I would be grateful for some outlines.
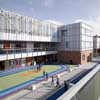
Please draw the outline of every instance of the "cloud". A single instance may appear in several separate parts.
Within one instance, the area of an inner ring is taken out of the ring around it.
[[[48,19],[50,20],[46,20],[44,21],[48,22],[58,25],[63,25],[65,24],[59,21],[52,20]]]
[[[91,25],[94,29],[94,32],[99,32],[100,34],[100,16],[94,19],[90,18],[89,20],[79,19],[78,19],[74,22],[84,22]]]
[[[50,8],[54,7],[54,4],[55,0],[44,0],[44,6]]]

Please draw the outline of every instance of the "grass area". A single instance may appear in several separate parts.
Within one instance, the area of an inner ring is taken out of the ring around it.
[[[79,65],[72,65],[70,64],[67,66],[72,67],[77,67]]]
[[[42,69],[40,70],[42,71],[36,72],[33,70],[20,72],[15,74],[7,75],[9,76],[0,77],[0,91],[4,90],[5,89],[9,88],[13,86],[16,86],[17,85],[25,82],[32,79],[36,79],[35,78],[43,75],[43,70],[44,70],[49,73],[58,70],[56,69],[60,69],[60,67],[56,65],[44,65]]]

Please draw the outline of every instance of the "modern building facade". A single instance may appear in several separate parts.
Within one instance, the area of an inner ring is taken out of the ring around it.
[[[45,62],[45,63],[50,61],[46,61],[51,59],[51,58],[55,60],[56,59],[57,49],[56,51],[56,46],[59,42],[58,37],[59,37],[57,33],[57,27],[59,27],[60,26],[46,21],[43,21],[31,18],[26,16],[22,16],[18,14],[11,12],[3,10],[0,10],[0,68],[1,70],[8,69],[16,67],[27,66],[33,65],[35,60],[36,63]]]
[[[0,70],[4,70],[14,68],[18,68],[24,66],[29,66],[34,65],[34,62],[39,63],[48,63],[58,61],[62,63],[68,63],[77,64],[81,64],[86,63],[91,60],[92,54],[93,54],[94,44],[96,45],[96,41],[93,41],[95,35],[92,27],[86,24],[81,22],[67,25],[60,25],[52,23],[51,22],[38,20],[27,16],[23,16],[9,11],[1,10],[0,11]]]
[[[100,35],[98,34],[99,35],[96,34],[93,38],[93,42],[94,46],[93,44],[94,52],[93,50],[94,56],[100,56]]]
[[[60,47],[61,45],[59,52],[60,59],[64,61],[65,62],[75,64],[82,64],[87,62],[91,60],[93,51],[93,28],[85,23],[81,23],[80,21],[80,23],[76,23],[62,26],[60,32],[61,30],[62,35],[61,36],[61,43]]]

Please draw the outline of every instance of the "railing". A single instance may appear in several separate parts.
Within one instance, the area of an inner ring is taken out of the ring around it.
[[[54,48],[33,48],[35,49],[27,48],[21,48],[17,49],[1,49],[0,52],[0,60],[7,60],[19,58],[31,57],[35,56],[39,56],[53,54],[57,53],[57,50]]]
[[[96,57],[100,56],[100,53],[93,53],[93,56]]]
[[[23,53],[28,52],[33,52],[46,51],[56,51],[56,48],[52,47],[50,48],[32,48],[34,49],[30,48],[24,48],[12,49],[14,48],[6,49],[0,49],[0,54],[9,54],[16,53],[20,53],[25,52]]]
[[[90,72],[77,82],[75,83],[77,84],[73,84],[73,86],[61,96],[56,100],[82,100],[84,99],[84,100],[92,100],[90,99],[85,99],[84,98],[85,93],[84,95],[83,93],[83,99],[82,98],[81,99],[77,98],[77,94],[79,97],[79,93],[81,90],[82,89],[86,86],[84,85],[87,85],[89,82],[96,74],[100,69],[100,65],[96,64],[94,67],[94,69],[90,71]],[[86,92],[88,93],[87,90]],[[93,100],[95,100],[94,98]],[[88,95],[88,94],[87,93],[87,95]],[[92,93],[92,95],[93,95],[93,94]],[[98,100],[99,100],[99,99],[98,98]]]

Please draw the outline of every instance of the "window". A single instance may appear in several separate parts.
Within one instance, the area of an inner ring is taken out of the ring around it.
[[[66,41],[66,48],[68,48],[68,41]]]
[[[82,60],[85,60],[85,55],[82,55]]]
[[[67,33],[67,30],[61,30],[62,33],[65,37]]]

